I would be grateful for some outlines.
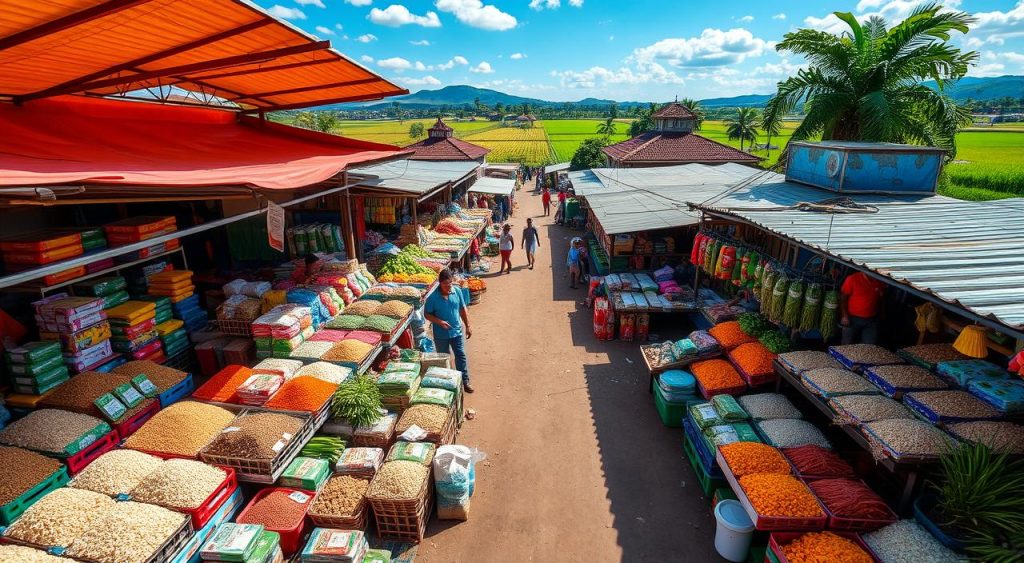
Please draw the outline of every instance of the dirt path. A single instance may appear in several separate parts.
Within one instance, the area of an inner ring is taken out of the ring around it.
[[[458,442],[486,451],[488,458],[478,469],[476,490],[468,523],[433,522],[419,550],[418,562],[560,561],[718,561],[713,546],[714,523],[695,478],[682,453],[682,430],[663,427],[646,388],[648,378],[636,343],[598,342],[593,337],[591,311],[583,305],[584,289],[570,290],[563,272],[569,237],[579,234],[553,224],[553,217],[541,217],[540,197],[521,190],[518,211],[511,221],[517,238],[512,275],[491,275],[482,302],[469,309],[474,336],[469,342],[470,368],[476,393],[468,396],[467,406],[476,411],[476,418],[464,424]],[[529,270],[519,244],[526,217],[533,217],[542,239],[535,270]]]

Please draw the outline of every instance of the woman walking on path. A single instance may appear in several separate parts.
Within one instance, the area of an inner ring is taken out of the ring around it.
[[[544,216],[550,216],[550,211],[551,197],[550,190],[545,187],[542,193],[542,201],[544,213]]]
[[[570,279],[570,286],[572,289],[576,289],[576,284],[580,274],[580,252],[575,240],[579,239],[573,239],[569,248],[566,265]]]
[[[537,230],[532,223],[532,218],[527,218],[527,225],[523,231],[523,240],[522,245],[526,252],[530,271],[534,269],[535,261],[535,254],[538,247],[539,249],[539,235]]]
[[[498,273],[511,273],[512,267],[510,257],[514,247],[514,238],[511,232],[511,226],[505,223],[499,243],[499,248],[501,259],[501,265]]]

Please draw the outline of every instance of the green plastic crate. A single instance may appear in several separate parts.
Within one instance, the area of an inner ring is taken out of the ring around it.
[[[764,563],[768,551],[768,544],[756,544],[752,543],[749,548],[747,563]]]
[[[35,486],[12,501],[0,507],[0,525],[8,526],[37,501],[50,492],[65,485],[70,480],[66,467],[62,466],[55,472]]]
[[[681,428],[683,419],[686,415],[686,403],[676,403],[666,401],[657,385],[655,385],[654,396],[654,403],[664,426],[674,428]]]
[[[688,460],[696,475],[702,491],[709,500],[712,494],[715,489],[727,486],[724,479],[717,479],[713,478],[705,472],[698,459],[693,446],[688,439],[684,437],[683,444],[683,450]]]

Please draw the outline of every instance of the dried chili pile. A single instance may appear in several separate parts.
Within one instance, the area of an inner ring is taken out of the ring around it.
[[[285,382],[271,398],[263,406],[271,409],[295,411],[316,412],[325,405],[337,389],[339,385],[311,376],[299,376]]]
[[[729,352],[730,359],[747,375],[753,377],[769,375],[774,372],[773,363],[777,356],[767,349],[764,345],[759,342],[741,344]]]
[[[844,518],[850,518],[868,520],[879,520],[880,525],[894,520],[892,513],[882,499],[871,489],[859,480],[843,478],[835,478],[810,482],[809,487],[832,515]]]
[[[789,563],[817,563],[825,561],[836,563],[870,563],[874,560],[867,552],[853,541],[830,532],[808,532],[782,547],[783,554]]]
[[[787,475],[791,473],[791,467],[783,455],[774,447],[764,444],[753,442],[734,442],[723,446],[719,448],[732,473],[737,477],[743,476],[755,473],[773,473]]]
[[[734,367],[727,360],[717,359],[711,359],[692,364],[691,371],[706,392],[710,394],[723,389],[738,388],[745,388],[746,384]]]
[[[723,348],[729,350],[743,344],[748,343],[757,342],[756,338],[743,332],[738,321],[727,321],[716,325],[708,330],[708,331],[719,343]]]
[[[800,475],[806,475],[818,477],[853,477],[855,474],[852,467],[840,457],[830,450],[817,445],[808,444],[795,447],[783,448],[782,452],[792,463]]]
[[[814,496],[804,483],[789,475],[758,473],[739,478],[739,483],[754,509],[759,515],[769,517],[811,518],[818,517],[824,517],[825,515]]]

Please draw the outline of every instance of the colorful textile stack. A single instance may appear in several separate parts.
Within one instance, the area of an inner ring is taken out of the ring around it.
[[[63,350],[64,361],[72,373],[115,367],[108,365],[115,355],[111,345],[111,325],[107,323],[109,311],[103,310],[103,299],[95,297],[70,297],[65,293],[58,293],[33,303],[35,310],[35,317],[41,336],[46,340],[60,340]]]
[[[155,329],[159,336],[166,356],[170,358],[188,349],[189,345],[189,339],[183,323],[180,319],[171,319],[156,325]]]
[[[112,342],[114,350],[123,353],[128,359],[135,360],[147,359],[156,363],[162,363],[166,358],[159,335],[155,329],[155,304],[149,301],[132,300],[106,311],[109,317],[113,335]]]
[[[46,264],[80,256],[84,252],[81,234],[76,232],[61,234],[43,232],[30,234],[16,239],[11,239],[0,242],[0,250],[6,271],[15,272],[38,267]],[[43,283],[51,285],[67,281],[86,274],[85,266],[80,266],[43,277]]]
[[[69,378],[68,368],[64,365],[59,342],[43,341],[41,342],[29,342],[7,351],[6,355],[9,372],[13,381],[13,387],[16,392],[29,395],[41,395]]]

